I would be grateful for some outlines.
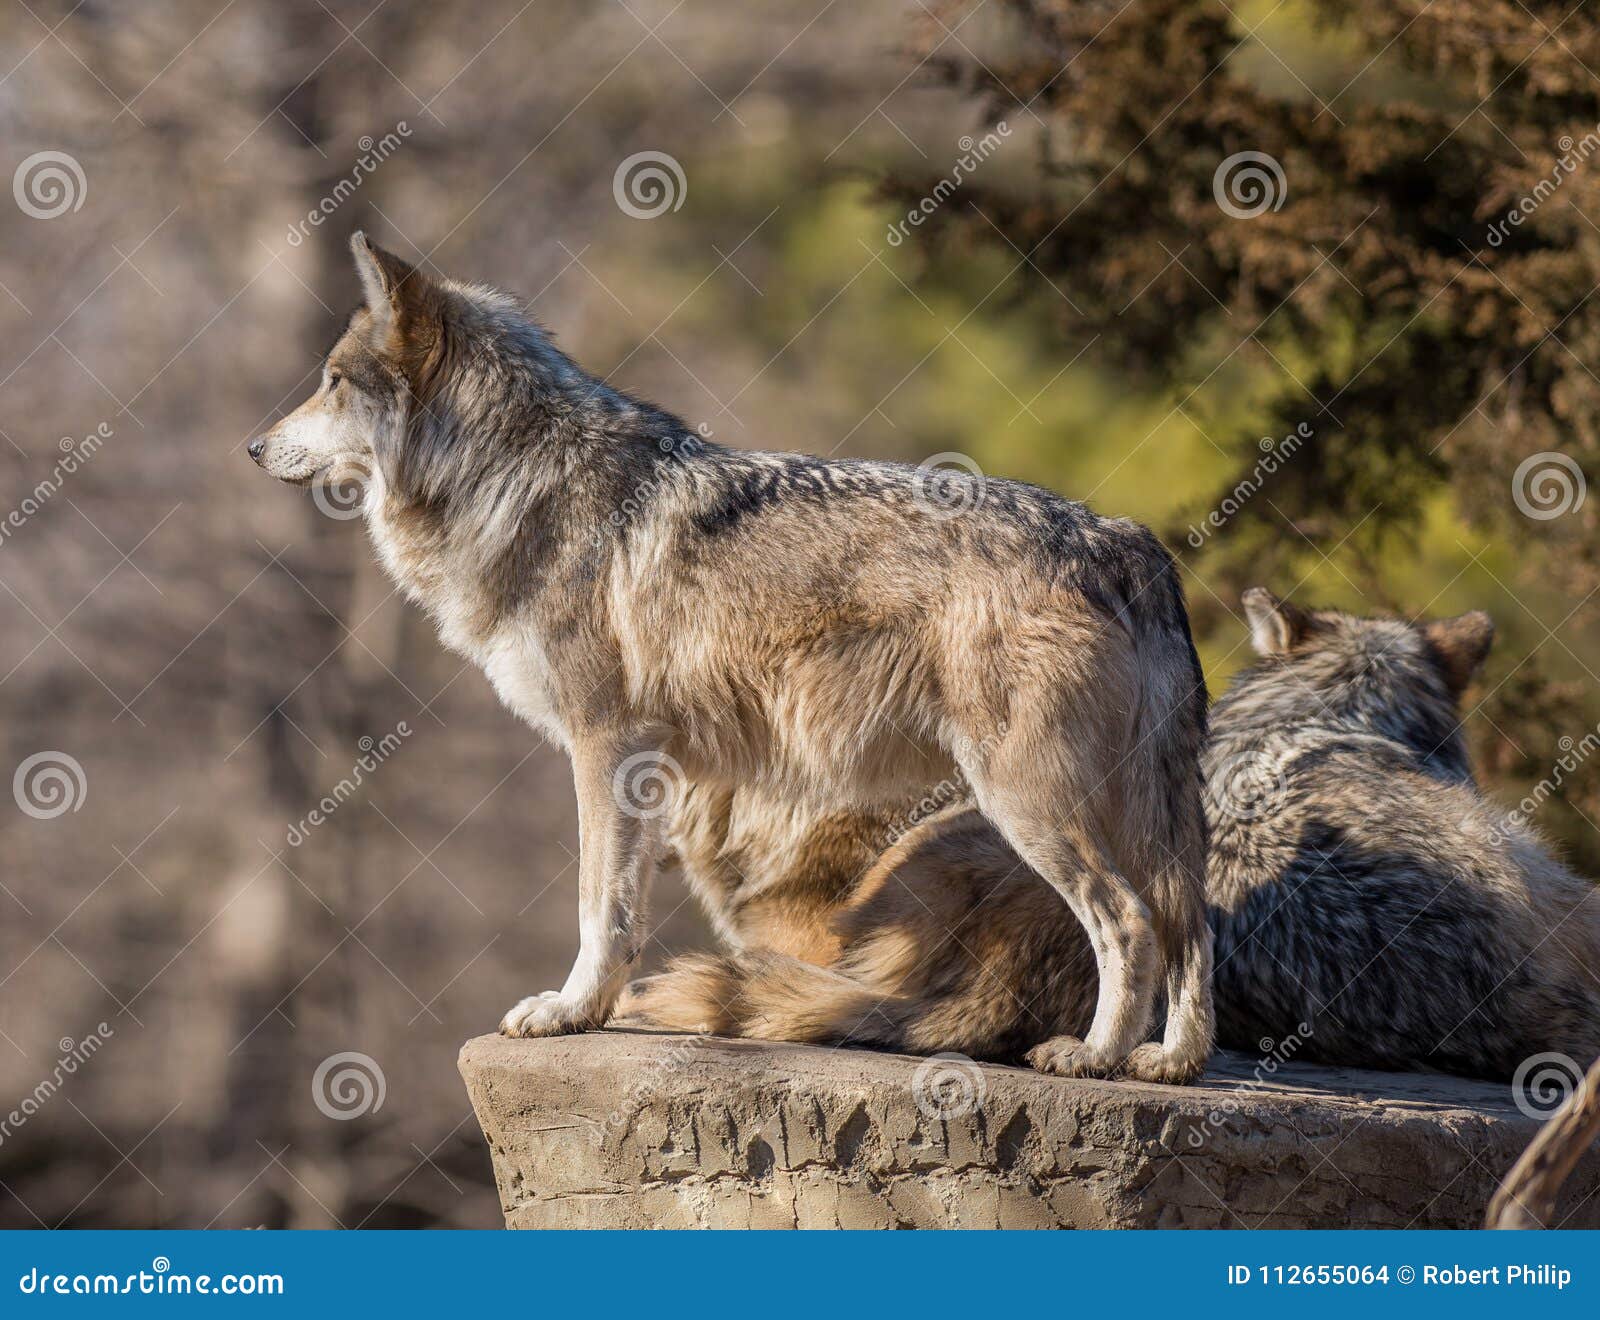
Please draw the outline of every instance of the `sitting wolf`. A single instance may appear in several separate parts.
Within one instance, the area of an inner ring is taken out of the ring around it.
[[[643,942],[644,903],[666,834],[653,790],[664,779],[756,784],[772,794],[877,807],[921,783],[959,774],[993,828],[1048,882],[1065,919],[1082,923],[1097,963],[1098,999],[1082,1037],[1060,1037],[1034,1054],[1039,1068],[1079,1076],[1123,1069],[1151,1080],[1188,1081],[1202,1070],[1213,1039],[1199,762],[1206,698],[1175,564],[1151,532],[1035,487],[872,462],[736,451],[702,441],[683,422],[582,370],[507,295],[431,275],[355,235],[352,249],[366,298],[329,354],[316,393],[247,448],[265,472],[303,486],[350,468],[366,475],[363,511],[378,557],[403,590],[433,617],[443,642],[480,665],[508,707],[569,751],[579,807],[579,954],[564,986],[518,1002],[501,1022],[504,1033],[531,1038],[597,1028],[609,1019]],[[1147,1041],[1161,983],[1171,1004],[1162,1041]]]
[[[1208,876],[1219,1044],[1256,1053],[1267,1039],[1303,1058],[1344,1066],[1421,1068],[1503,1079],[1531,1054],[1556,1049],[1584,1061],[1600,1053],[1600,900],[1533,835],[1477,792],[1459,730],[1458,697],[1488,652],[1493,625],[1479,612],[1424,625],[1297,608],[1255,588],[1243,600],[1260,663],[1238,677],[1213,708],[1204,765],[1210,842]],[[905,815],[845,813],[819,818],[756,794],[694,788],[679,808],[673,837],[688,878],[734,953],[684,958],[636,986],[626,1007],[656,1024],[773,1039],[841,1042],[1014,1060],[1050,1037],[1083,1029],[1095,999],[1095,963],[1077,925],[979,814],[958,802],[904,831]]]

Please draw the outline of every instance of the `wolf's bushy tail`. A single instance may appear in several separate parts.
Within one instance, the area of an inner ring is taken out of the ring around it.
[[[708,1033],[813,1043],[868,1045],[920,1055],[954,1051],[976,1058],[1015,1059],[1045,1035],[1084,1029],[1097,994],[1093,954],[1082,930],[1053,890],[1026,868],[977,809],[960,805],[915,824],[886,849],[829,920],[842,952],[825,966],[769,950],[679,957],[660,974],[637,984],[620,1008],[657,1025]]]
[[[655,1025],[692,1032],[794,1042],[870,1045],[888,1049],[907,1048],[907,1025],[917,1016],[917,1003],[886,985],[876,985],[784,954],[761,951],[723,955],[695,954],[675,958],[662,973],[633,985],[618,1008],[620,1013],[638,1015]]]

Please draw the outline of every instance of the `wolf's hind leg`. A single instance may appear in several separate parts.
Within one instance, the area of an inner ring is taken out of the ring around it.
[[[1029,1061],[1040,1070],[1061,1075],[1105,1077],[1113,1074],[1144,1037],[1152,1014],[1158,958],[1155,934],[1147,909],[1127,879],[1115,868],[1104,849],[1069,823],[1062,825],[1033,818],[1006,794],[979,794],[980,805],[1014,850],[1060,894],[1089,937],[1098,966],[1098,995],[1092,1024],[1085,1039],[1064,1036],[1045,1041],[1029,1052]]]
[[[1194,1082],[1202,1074],[1212,1049],[1212,944],[1208,928],[1190,935],[1182,948],[1175,939],[1168,944],[1166,985],[1167,1015],[1161,1043],[1143,1043],[1130,1054],[1123,1068],[1124,1075],[1134,1080],[1178,1084]]]
[[[1124,1074],[1135,1080],[1184,1084],[1199,1079],[1213,1046],[1215,1021],[1212,998],[1213,935],[1206,917],[1204,894],[1207,836],[1196,776],[1188,769],[1185,748],[1193,744],[1194,735],[1168,737],[1170,727],[1180,722],[1175,714],[1141,737],[1130,756],[1130,767],[1122,777],[1124,810],[1117,818],[1113,838],[1123,870],[1142,879],[1142,891],[1153,912],[1166,975],[1167,1016],[1160,1044],[1141,1045],[1127,1060]]]
[[[1050,726],[1014,727],[986,758],[966,757],[962,767],[974,789],[978,805],[1016,853],[1057,891],[1087,933],[1098,966],[1098,991],[1093,1020],[1085,1039],[1060,1035],[1030,1050],[1029,1061],[1042,1071],[1069,1076],[1111,1077],[1146,1036],[1154,1006],[1159,955],[1149,910],[1106,842],[1111,778],[1091,747],[1073,747],[1059,732],[1063,720]]]
[[[576,746],[572,754],[579,807],[580,953],[562,989],[524,998],[505,1015],[499,1027],[503,1035],[528,1037],[568,1034],[605,1025],[623,990],[642,945],[647,893],[664,846],[664,813],[677,786],[666,786],[667,797],[657,798],[665,776],[628,757],[613,743],[602,747]],[[629,764],[652,782],[642,795],[633,787],[644,779],[628,772]]]
[[[1126,880],[1114,871],[1091,865],[1060,883],[1030,857],[1030,863],[1051,881],[1085,929],[1096,954],[1098,973],[1097,999],[1092,1024],[1085,1039],[1063,1036],[1048,1039],[1029,1051],[1027,1059],[1038,1070],[1064,1076],[1108,1077],[1117,1074],[1147,1032],[1151,1018],[1157,963],[1156,941],[1146,910]]]

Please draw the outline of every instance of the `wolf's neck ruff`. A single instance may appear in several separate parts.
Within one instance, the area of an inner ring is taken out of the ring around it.
[[[365,505],[378,554],[401,586],[439,622],[447,644],[481,661],[504,625],[529,626],[530,608],[538,598],[548,603],[541,626],[560,626],[566,613],[560,602],[590,599],[604,586],[612,544],[597,533],[615,525],[619,509],[635,517],[680,479],[691,451],[706,447],[673,416],[620,392],[577,366],[503,294],[446,283],[433,289],[431,349],[403,380],[405,417],[375,442],[376,478],[382,488]]]

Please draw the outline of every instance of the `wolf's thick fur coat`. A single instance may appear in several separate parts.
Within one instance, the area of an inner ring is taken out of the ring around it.
[[[611,1014],[643,939],[644,901],[665,840],[654,804],[629,799],[629,777],[640,771],[827,808],[872,810],[957,775],[1000,836],[1044,879],[1060,914],[1083,928],[1097,968],[1094,1011],[1033,1056],[1046,1071],[1183,1081],[1198,1075],[1211,1048],[1210,943],[1201,903],[1206,845],[1198,766],[1205,727],[1205,693],[1174,562],[1149,531],[1026,484],[950,477],[969,506],[956,515],[926,495],[919,472],[904,465],[728,450],[579,368],[503,294],[428,276],[357,235],[352,247],[368,298],[329,355],[319,391],[251,448],[264,470],[306,484],[347,463],[369,474],[364,514],[381,562],[435,621],[444,643],[479,663],[509,707],[571,754],[580,814],[580,955],[565,985],[515,1005],[501,1025],[511,1035],[553,1035],[602,1025]],[[1170,1006],[1161,1042],[1146,1043],[1160,985]]]
[[[1209,918],[1216,935],[1215,992],[1220,1044],[1349,1066],[1430,1069],[1504,1079],[1533,1054],[1556,1050],[1582,1062],[1600,1054],[1600,894],[1554,859],[1535,834],[1476,790],[1460,732],[1459,695],[1487,652],[1493,629],[1481,613],[1425,625],[1297,609],[1257,589],[1244,598],[1260,663],[1238,677],[1212,710],[1205,756]],[[756,792],[696,789],[681,804],[672,835],[687,876],[734,952],[685,958],[641,984],[626,1007],[664,1025],[778,1039],[845,1042],[1009,1060],[1088,1021],[1094,1002],[1095,963],[1080,931],[980,814],[957,804],[886,844],[906,821],[890,812],[817,814]]]

